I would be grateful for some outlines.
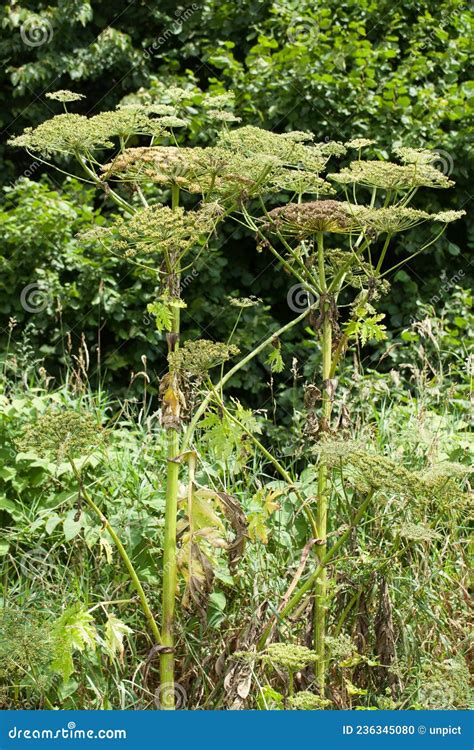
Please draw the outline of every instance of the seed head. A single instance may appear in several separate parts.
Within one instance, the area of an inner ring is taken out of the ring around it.
[[[125,219],[121,217],[117,218],[111,229],[107,230],[112,240],[112,248],[126,257],[133,257],[139,254],[171,254],[178,251],[183,253],[202,243],[207,235],[213,232],[217,218],[213,206],[194,211],[186,211],[181,207],[173,210],[167,206],[157,205],[136,212],[132,217]]]
[[[42,456],[53,456],[59,461],[67,457],[73,457],[86,454],[104,442],[104,430],[93,415],[88,413],[81,413],[67,409],[61,410],[49,410],[39,417],[33,424],[29,425],[17,442],[18,450],[26,452],[32,450]]]
[[[284,235],[296,237],[302,239],[309,237],[319,232],[347,233],[357,229],[360,225],[352,215],[350,205],[342,202],[331,200],[323,200],[298,204],[290,203],[285,206],[274,209],[262,220],[264,230],[271,232],[279,232]]]
[[[294,710],[323,710],[331,705],[331,701],[308,691],[300,691],[293,696],[288,698],[288,705]]]
[[[318,660],[318,655],[307,647],[295,644],[270,643],[262,653],[260,657],[265,663],[282,667],[291,672],[299,671]]]

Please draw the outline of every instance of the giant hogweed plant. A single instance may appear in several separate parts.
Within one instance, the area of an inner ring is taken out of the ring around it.
[[[256,424],[242,408],[228,408],[223,400],[223,387],[239,369],[268,348],[273,369],[283,369],[278,340],[287,330],[308,318],[321,348],[321,372],[307,391],[308,415],[307,435],[322,445],[334,435],[333,412],[338,365],[351,343],[383,338],[384,329],[374,305],[387,287],[387,275],[407,259],[387,268],[391,237],[425,221],[440,222],[440,233],[460,212],[431,215],[408,205],[420,187],[445,188],[452,183],[431,165],[431,152],[400,148],[398,155],[403,164],[361,159],[361,150],[371,142],[313,143],[311,134],[295,132],[278,135],[253,127],[228,129],[234,118],[229,95],[202,96],[200,103],[217,129],[214,145],[192,148],[179,145],[174,129],[187,127],[186,112],[197,103],[182,89],[167,91],[167,103],[131,104],[90,117],[65,112],[15,138],[11,144],[26,148],[32,156],[65,172],[71,159],[77,160],[85,181],[93,185],[118,207],[120,214],[106,229],[94,230],[95,239],[157,279],[157,298],[146,302],[159,330],[167,335],[168,367],[160,382],[161,417],[167,440],[166,499],[164,535],[161,628],[157,625],[146,600],[141,599],[160,658],[160,677],[166,710],[174,707],[175,610],[178,562],[186,575],[186,603],[199,605],[198,590],[209,569],[210,546],[223,547],[221,514],[229,516],[238,535],[243,535],[242,513],[230,496],[197,486],[195,479],[197,455],[192,446],[195,428],[215,425],[215,411],[242,435],[246,435],[296,493],[307,517],[318,560],[315,570],[279,611],[282,618],[314,587],[314,637],[316,676],[320,691],[324,693],[327,595],[327,564],[348,537],[348,530],[328,550],[327,519],[331,496],[331,465],[324,451],[320,454],[314,504],[308,504],[284,466],[256,436]],[[306,310],[257,345],[224,374],[224,363],[237,354],[235,346],[204,340],[181,344],[182,274],[204,260],[216,227],[229,216],[254,231],[260,249],[268,249],[314,298]],[[323,177],[330,157],[341,157],[353,147],[359,155],[350,167]],[[141,586],[119,539],[113,537],[138,592]],[[184,501],[179,497],[182,464],[188,465],[188,487]],[[363,516],[375,489],[370,487],[353,520],[354,525]],[[80,97],[65,91],[49,95],[64,104]],[[217,383],[208,376],[209,370],[220,365],[221,373]],[[273,628],[270,622],[258,644],[263,648]],[[94,512],[101,513],[89,496],[85,499]],[[343,317],[351,290],[350,313]],[[367,202],[361,202],[360,191],[366,191]],[[334,238],[345,243],[344,249],[336,245]],[[337,196],[335,185],[344,192]]]
[[[180,147],[174,131],[187,125],[186,112],[200,102],[210,123],[225,130],[235,119],[230,110],[231,95],[202,96],[197,103],[195,95],[180,89],[167,90],[167,103],[127,104],[112,111],[89,117],[68,112],[67,104],[82,98],[73,92],[61,91],[48,94],[49,98],[61,103],[66,111],[11,140],[12,145],[25,148],[34,159],[54,167],[66,175],[72,160],[78,163],[83,180],[103,193],[121,211],[109,227],[92,231],[94,238],[157,280],[157,299],[148,300],[148,311],[155,316],[157,329],[166,334],[169,366],[159,383],[162,425],[167,435],[166,500],[162,569],[163,573],[161,629],[157,624],[126,551],[109,524],[108,529],[136,588],[160,657],[163,709],[174,708],[174,627],[178,561],[187,578],[188,599],[197,600],[196,591],[208,571],[209,545],[222,546],[226,544],[215,531],[222,523],[212,506],[217,505],[223,514],[231,518],[237,530],[242,528],[241,513],[229,496],[216,494],[197,487],[194,480],[196,457],[191,445],[194,427],[211,399],[205,400],[192,416],[192,388],[205,382],[208,370],[223,363],[238,352],[235,347],[204,340],[181,348],[181,310],[186,307],[182,294],[181,275],[196,265],[207,251],[208,242],[220,221],[251,198],[265,191],[269,176],[284,163],[275,156],[233,153],[221,142],[206,148]],[[180,466],[188,463],[189,484],[186,507],[178,529]],[[271,342],[271,335],[221,378],[219,390],[230,377]],[[73,458],[69,455],[80,490],[91,510],[101,518],[101,511],[87,493]],[[68,421],[68,416],[60,413],[51,416],[53,433]],[[276,332],[279,336],[306,316],[302,315]],[[194,417],[182,441],[183,425],[189,416]],[[300,139],[289,134],[287,138],[289,146]],[[177,535],[178,531],[182,542],[178,558]]]

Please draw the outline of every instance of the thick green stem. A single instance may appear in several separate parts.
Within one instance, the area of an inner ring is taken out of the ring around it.
[[[162,639],[158,626],[155,620],[143,588],[133,565],[121,541],[113,528],[98,506],[97,506],[83,486],[80,474],[73,460],[70,459],[71,466],[79,484],[81,496],[86,503],[98,517],[103,527],[107,530],[115,545],[128,571],[131,580],[140,600],[142,608],[147,620],[156,644],[161,645]]]
[[[326,669],[325,658],[326,614],[328,606],[327,597],[327,571],[323,562],[327,553],[327,546],[326,539],[327,533],[328,495],[328,470],[325,460],[320,460],[318,471],[318,496],[316,514],[316,522],[318,542],[316,552],[319,562],[320,572],[315,583],[315,599],[313,629],[314,648],[318,656],[316,664],[316,677],[321,694],[324,694]],[[323,317],[321,346],[322,352],[322,407],[321,430],[328,431],[330,427],[332,392],[330,385],[332,353],[332,328],[330,306],[329,301],[325,301],[321,312]],[[318,236],[318,264],[321,289],[326,290],[326,282],[324,264],[323,236],[321,232]]]
[[[179,465],[177,458],[179,454],[179,436],[176,428],[169,428],[167,432],[167,467],[165,520],[163,558],[162,622],[162,642],[168,651],[160,654],[160,695],[162,696],[160,708],[169,710],[174,708],[174,622],[177,579],[176,556],[176,535]]]
[[[174,667],[175,663],[174,652],[175,643],[174,634],[175,606],[177,582],[176,537],[179,477],[179,437],[177,424],[166,427],[167,453],[166,493],[163,558],[162,619],[162,643],[165,648],[160,655],[160,708],[164,710],[171,710],[175,709]],[[172,325],[169,339],[169,351],[178,346],[180,328],[180,307],[172,307]],[[179,188],[172,185],[172,209],[177,208],[179,201]],[[173,269],[174,274],[178,274],[179,285],[179,269]]]

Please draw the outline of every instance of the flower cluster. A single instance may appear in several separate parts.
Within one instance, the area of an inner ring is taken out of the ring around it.
[[[367,160],[352,161],[349,167],[343,169],[338,173],[331,173],[327,176],[336,182],[345,185],[359,184],[371,188],[379,188],[387,190],[409,190],[416,187],[447,188],[455,184],[441,172],[426,162],[414,164],[399,165],[387,161]]]
[[[368,227],[381,234],[386,233],[390,234],[406,230],[430,218],[428,213],[414,209],[394,206],[383,208],[372,208],[364,206],[353,206],[352,209],[354,215],[360,223],[362,227]]]
[[[393,151],[398,157],[403,164],[419,164],[421,165],[432,164],[436,157],[436,153],[426,149],[418,149],[407,147],[393,148]]]
[[[72,155],[104,148],[112,148],[113,144],[110,140],[110,135],[104,129],[91,127],[91,118],[82,115],[66,113],[54,117],[42,123],[34,129],[30,127],[26,128],[22,134],[9,140],[9,144],[16,147],[21,147],[47,157],[57,153]]]
[[[435,540],[439,540],[442,536],[440,534],[424,524],[419,523],[417,524],[409,522],[401,523],[395,530],[398,535],[403,538],[418,542],[431,542]]]
[[[419,210],[407,207],[397,206],[392,206],[384,208],[372,208],[364,206],[352,206],[352,210],[354,215],[360,223],[362,228],[367,228],[372,229],[379,234],[392,234],[405,231],[425,221],[436,221],[447,223],[454,221],[464,215],[465,211],[450,211],[432,214]]]
[[[291,672],[299,671],[310,665],[315,663],[318,659],[316,652],[304,646],[295,644],[271,643],[265,649],[260,656],[263,662],[275,666],[279,666],[284,668]]]
[[[345,480],[362,492],[378,491],[393,493],[403,497],[408,497],[425,502],[435,501],[447,506],[454,501],[459,508],[468,506],[472,499],[468,494],[460,489],[460,480],[470,471],[464,466],[450,463],[437,466],[425,471],[411,471],[399,462],[355,442],[332,439],[327,439],[318,444],[317,451],[331,467],[341,469]]]
[[[304,141],[312,141],[312,134],[304,133],[298,131],[281,134],[275,133],[251,126],[247,126],[231,131],[223,131],[220,136],[219,143],[222,147],[246,156],[257,155],[263,155],[275,157],[281,166],[290,166],[303,168],[313,172],[318,173],[322,171],[331,155],[341,155],[345,153],[345,147],[341,144],[333,142],[307,145]]]
[[[279,190],[288,191],[299,195],[308,194],[320,194],[329,195],[335,193],[334,189],[327,181],[320,177],[314,172],[301,169],[278,169],[270,181],[270,185]]]
[[[239,349],[235,346],[204,339],[186,341],[183,346],[168,354],[168,359],[171,371],[177,371],[186,373],[197,376],[205,373],[210,369],[226,361],[231,357],[239,353]]]
[[[347,148],[351,148],[359,150],[374,144],[375,142],[374,140],[365,138],[357,138],[346,142],[344,144]]]
[[[48,92],[45,96],[50,99],[58,101],[64,103],[76,101],[86,98],[84,95],[69,91],[70,90],[59,90],[55,92]]]
[[[212,206],[206,206],[199,210],[193,211],[186,211],[181,207],[174,209],[161,205],[156,205],[138,211],[129,218],[118,217],[109,232],[112,238],[112,249],[126,257],[133,257],[139,254],[163,254],[168,256],[178,253],[182,255],[203,242],[206,236],[210,235],[214,229],[217,216]]]
[[[144,107],[137,105],[131,105],[90,117],[67,113],[58,115],[34,128],[26,128],[23,134],[9,140],[10,145],[25,148],[48,157],[52,154],[59,153],[70,155],[84,154],[95,150],[113,147],[112,136],[126,139],[133,135],[144,135],[161,138],[170,135],[168,127],[185,123],[165,117],[155,117]]]
[[[300,691],[288,699],[288,703],[291,709],[296,710],[325,710],[331,703],[331,701],[308,691]]]
[[[59,409],[48,411],[42,415],[32,424],[28,426],[17,442],[18,449],[23,452],[34,451],[42,456],[54,456],[58,461],[67,458],[86,454],[103,442],[105,434],[103,429],[92,414]]]

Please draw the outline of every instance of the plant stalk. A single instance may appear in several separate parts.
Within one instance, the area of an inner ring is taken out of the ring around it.
[[[325,460],[320,460],[317,485],[318,495],[316,514],[316,522],[318,543],[316,547],[316,554],[318,558],[320,571],[315,582],[315,597],[313,627],[313,645],[318,657],[315,670],[316,677],[321,695],[324,696],[326,674],[325,655],[326,618],[328,606],[327,597],[327,572],[324,560],[327,554],[327,519],[329,498],[328,493],[328,470]],[[332,347],[332,325],[330,317],[330,305],[329,301],[324,301],[321,313],[323,317],[321,339],[322,361],[322,404],[321,431],[329,431],[330,423],[332,400],[332,389],[329,382],[331,375]],[[319,280],[322,290],[327,290],[324,266],[323,236],[321,232],[318,236],[318,256]]]
[[[174,649],[175,645],[174,630],[176,592],[177,584],[176,537],[179,473],[179,434],[177,425],[171,425],[166,428],[167,456],[165,515],[163,556],[162,615],[162,643],[165,649],[160,655],[160,708],[164,710],[175,710],[175,687],[174,670],[175,664]],[[173,307],[171,331],[168,340],[168,348],[171,352],[178,344],[180,329],[180,307]],[[178,186],[172,186],[172,210],[179,205],[179,190]],[[174,269],[175,273],[179,273],[179,269]]]

